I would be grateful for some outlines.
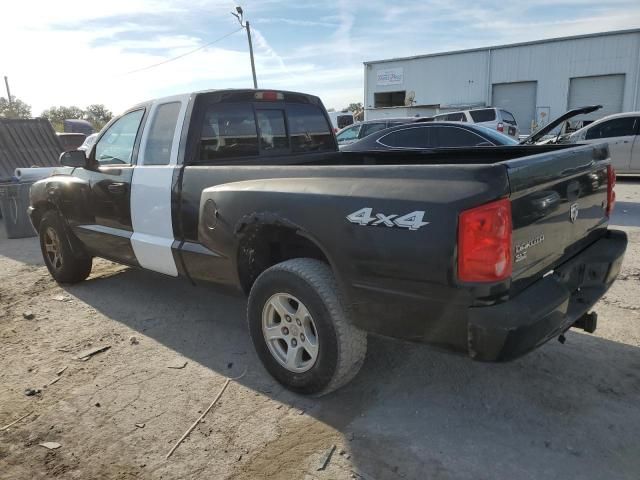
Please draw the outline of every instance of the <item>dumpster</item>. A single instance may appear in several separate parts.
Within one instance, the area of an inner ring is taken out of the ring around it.
[[[27,211],[29,204],[29,191],[33,182],[25,182],[15,183],[8,183],[0,184],[0,210],[2,213],[4,227],[8,238],[19,238],[32,237],[38,235],[32,226]]]

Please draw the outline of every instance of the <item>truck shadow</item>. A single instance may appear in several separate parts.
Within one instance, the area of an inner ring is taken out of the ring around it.
[[[43,265],[42,256],[40,249],[38,237],[31,237],[15,239],[8,239],[5,230],[4,223],[3,225],[4,219],[0,219],[0,242],[2,242],[2,250],[1,255],[8,258],[30,265]]]
[[[245,328],[245,299],[216,294],[205,288],[194,288],[183,282],[132,269],[127,269],[107,278],[94,277],[66,290],[103,314],[155,340],[183,356],[222,375],[233,377],[246,370],[240,384],[301,410],[346,435],[353,468],[367,478],[517,478],[524,471],[533,478],[623,478],[640,470],[640,419],[637,414],[637,400],[640,396],[640,349],[581,333],[568,333],[568,346],[553,342],[523,358],[508,364],[480,364],[461,356],[445,354],[430,347],[371,337],[367,359],[361,372],[351,384],[327,397],[312,399],[292,394],[273,381],[258,361]]]
[[[624,201],[618,201],[615,205],[615,209],[609,224],[612,226],[640,227],[640,203]]]

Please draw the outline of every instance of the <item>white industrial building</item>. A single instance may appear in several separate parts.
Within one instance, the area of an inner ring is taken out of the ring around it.
[[[604,108],[582,119],[594,120],[609,114],[640,109],[640,29],[633,29],[458,51],[366,62],[364,66],[364,93],[365,119],[406,116],[427,116],[449,111],[487,106],[501,107],[514,113],[522,134],[528,132],[532,126],[541,125],[571,108],[600,103]]]

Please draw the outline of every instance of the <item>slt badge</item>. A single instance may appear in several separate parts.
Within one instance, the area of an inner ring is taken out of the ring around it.
[[[367,207],[356,211],[347,216],[346,219],[353,223],[365,226],[381,226],[406,228],[413,231],[417,230],[422,227],[430,223],[422,221],[426,211],[416,211],[400,216],[396,214],[387,215],[382,213],[377,213],[372,217],[373,209]]]

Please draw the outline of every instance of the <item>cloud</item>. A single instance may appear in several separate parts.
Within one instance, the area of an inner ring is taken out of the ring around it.
[[[335,28],[340,24],[334,22],[326,21],[318,21],[302,19],[283,18],[283,17],[274,18],[270,18],[258,18],[255,22],[255,24],[277,24],[279,23],[294,26],[307,27],[320,27]]]
[[[238,28],[237,21],[229,13],[236,5],[230,0],[111,0],[107,2],[92,2],[89,8],[84,0],[56,1],[5,2],[2,16],[10,19],[0,30],[0,75],[9,75],[13,93],[33,106],[34,114],[53,105],[86,105],[90,103],[104,103],[116,112],[149,98],[199,89],[245,87],[252,85],[246,35],[241,32],[183,58],[131,75],[123,74],[188,52]],[[293,3],[286,0],[241,0],[252,26],[258,82],[261,87],[307,91],[321,96],[327,106],[341,108],[354,101],[362,101],[363,61],[617,29],[638,27],[640,7],[635,0],[539,0],[535,2],[494,0],[425,0],[420,2],[377,0],[315,0]]]
[[[258,29],[252,28],[252,38],[256,44],[257,48],[261,50],[267,57],[276,61],[282,71],[286,69],[283,59],[273,49],[269,44],[266,39]]]

